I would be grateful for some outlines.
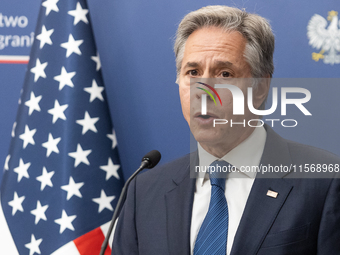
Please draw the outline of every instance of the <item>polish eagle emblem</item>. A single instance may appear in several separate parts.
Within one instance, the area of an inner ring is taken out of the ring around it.
[[[331,10],[328,14],[327,20],[323,17],[315,13],[310,20],[307,27],[307,35],[309,39],[309,45],[318,50],[321,52],[316,53],[312,53],[312,59],[318,62],[321,58],[325,64],[330,64],[332,65],[340,63],[340,24],[337,11]],[[328,25],[328,21],[330,22]]]

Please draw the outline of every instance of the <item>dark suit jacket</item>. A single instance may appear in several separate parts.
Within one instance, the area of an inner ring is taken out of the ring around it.
[[[278,174],[275,178],[256,178],[253,185],[234,240],[231,255],[295,255],[335,255],[340,254],[340,188],[339,179],[327,178],[319,179],[307,178],[294,178],[294,173]],[[190,254],[190,229],[193,198],[195,187],[195,179],[191,178],[189,173],[190,167],[190,157],[186,156],[173,162],[146,172],[138,176],[130,185],[126,202],[119,218],[114,238],[112,254],[117,255],[171,255]],[[340,164],[339,158],[322,150],[283,139],[270,128],[267,128],[267,138],[261,164],[268,165],[298,165],[309,163]],[[273,198],[266,195],[269,189],[278,192],[277,198]]]

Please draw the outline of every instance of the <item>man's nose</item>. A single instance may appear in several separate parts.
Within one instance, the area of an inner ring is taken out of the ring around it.
[[[206,70],[204,70],[204,72],[202,76],[200,77],[204,79],[213,78],[213,77],[208,69]]]
[[[195,98],[200,100],[202,97],[202,95],[206,95],[207,101],[213,101],[211,97],[210,98],[209,93],[214,94],[214,92],[209,89],[209,87],[199,83],[196,83],[195,86],[192,86],[191,89],[194,89]],[[206,84],[212,87],[214,87],[214,85],[212,84],[207,84],[205,81],[204,84]]]

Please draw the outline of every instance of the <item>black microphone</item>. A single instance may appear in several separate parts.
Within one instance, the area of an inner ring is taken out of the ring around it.
[[[121,210],[126,197],[127,188],[129,184],[136,175],[141,171],[146,168],[152,168],[157,165],[161,158],[161,156],[160,152],[156,150],[152,150],[143,157],[142,160],[140,167],[135,171],[125,183],[121,193],[114,212],[108,231],[105,239],[102,244],[100,254],[98,255],[104,255],[112,231],[115,223]]]

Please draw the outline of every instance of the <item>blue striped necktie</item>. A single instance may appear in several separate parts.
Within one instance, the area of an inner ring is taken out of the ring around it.
[[[227,202],[225,196],[225,178],[216,178],[221,173],[213,172],[214,173],[209,173],[210,177],[211,187],[211,197],[208,211],[199,231],[195,244],[194,251],[194,255],[210,255],[214,254],[219,255],[226,255],[226,250],[228,230],[228,207]],[[225,166],[231,165],[225,161],[215,161],[209,166],[215,166],[215,170],[219,167],[223,168]]]

